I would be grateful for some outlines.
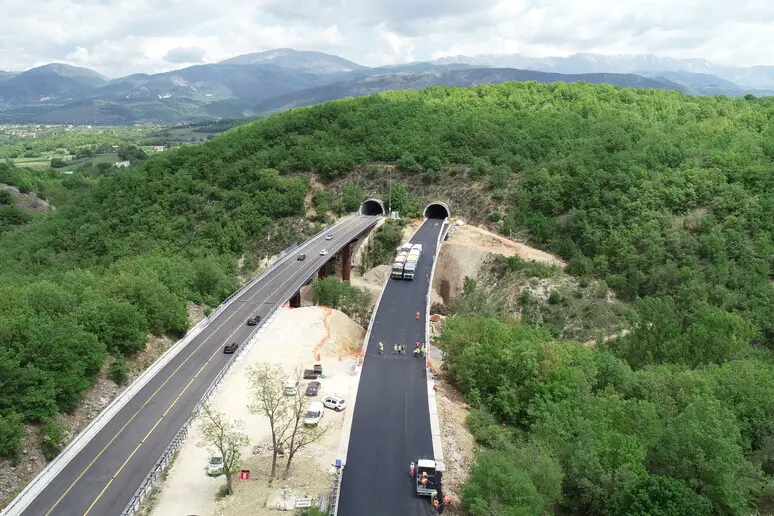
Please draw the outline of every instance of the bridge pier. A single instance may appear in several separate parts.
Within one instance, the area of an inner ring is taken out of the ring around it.
[[[352,244],[350,243],[343,247],[342,252],[342,281],[349,281],[351,273],[351,254]]]
[[[297,308],[301,307],[301,296],[300,291],[297,291],[290,299],[289,304],[291,308]]]
[[[328,263],[326,262],[318,271],[318,278],[322,279],[328,277]]]

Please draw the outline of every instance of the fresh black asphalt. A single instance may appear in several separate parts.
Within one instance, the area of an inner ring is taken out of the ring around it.
[[[22,514],[26,516],[82,516],[87,513],[96,516],[119,515],[174,436],[183,425],[216,376],[235,355],[226,355],[221,351],[225,343],[233,341],[244,343],[259,326],[246,326],[246,320],[251,314],[267,315],[273,305],[285,302],[339,249],[377,222],[380,217],[352,216],[331,229],[335,239],[327,241],[321,238],[305,244],[294,252],[293,256],[242,295],[213,321],[143,387],[73,459],[32,502]],[[301,251],[307,254],[306,260],[298,262],[295,258]],[[330,253],[323,257],[318,254],[324,247]]]
[[[373,322],[357,394],[339,501],[338,516],[413,516],[433,513],[428,497],[417,497],[409,473],[409,463],[418,458],[434,458],[429,414],[425,360],[411,356],[416,341],[424,341],[428,281],[443,220],[429,218],[417,231],[410,243],[424,245],[414,281],[389,279]],[[392,348],[396,344],[406,345],[406,355],[395,355]],[[379,341],[384,343],[384,354],[379,354]]]

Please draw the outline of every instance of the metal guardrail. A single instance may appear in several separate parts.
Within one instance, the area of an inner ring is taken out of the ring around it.
[[[186,437],[190,428],[198,413],[211,396],[233,364],[239,361],[239,357],[252,343],[254,338],[260,333],[262,329],[268,327],[271,320],[275,315],[281,303],[277,303],[271,307],[262,324],[249,335],[249,345],[240,347],[233,360],[229,360],[214,379],[181,428],[176,434],[136,491],[121,514],[125,516],[132,516],[139,510],[143,502],[158,482],[163,472],[170,464],[173,454],[179,449]],[[275,265],[279,264],[293,250],[303,245],[310,244],[339,225],[350,219],[350,217],[346,217],[333,226],[325,228],[302,244],[295,244],[284,251],[285,256],[275,261],[273,265],[265,270],[260,276],[232,295],[227,299],[229,303],[252,285]],[[293,283],[291,291],[297,290],[305,284],[308,279],[302,278]]]
[[[426,362],[426,366],[425,370],[428,383],[428,404],[434,460],[436,461],[436,470],[442,473],[445,469],[445,464],[440,433],[440,422],[438,417],[437,402],[434,389],[435,379],[429,366],[429,351],[425,358]],[[429,347],[430,341],[430,314],[431,308],[432,286],[441,246],[446,234],[451,228],[447,217],[444,221],[438,237],[433,263],[429,277],[426,299],[425,330],[425,345]],[[437,431],[438,435],[434,435]]]

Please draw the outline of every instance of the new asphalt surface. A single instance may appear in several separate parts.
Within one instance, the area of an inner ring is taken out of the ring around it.
[[[425,360],[412,355],[416,340],[425,341],[426,296],[428,292],[428,279],[437,250],[437,240],[444,223],[442,219],[428,219],[417,231],[410,243],[423,245],[423,251],[418,263],[415,279],[411,281],[390,279],[381,299],[372,327],[358,389],[339,501],[338,516],[413,516],[433,513],[428,497],[417,497],[409,471],[409,463],[419,458],[434,458],[429,414]],[[392,351],[395,344],[406,345],[406,355],[397,355]],[[379,354],[379,341],[384,343],[384,354]]]
[[[259,326],[246,326],[246,319],[255,313],[265,317],[273,306],[285,302],[341,248],[376,223],[380,217],[355,215],[347,218],[330,229],[334,240],[326,241],[321,237],[307,242],[257,284],[244,293],[213,321],[132,398],[31,503],[21,514],[28,516],[82,516],[88,514],[96,516],[119,515],[174,436],[182,426],[215,378],[234,355],[224,355],[223,345],[232,342],[244,343]],[[297,262],[296,257],[302,252],[307,254],[306,260]],[[318,255],[322,248],[329,250],[327,256]]]

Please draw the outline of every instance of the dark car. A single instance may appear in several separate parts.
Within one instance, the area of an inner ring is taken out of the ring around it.
[[[260,315],[252,315],[247,321],[247,325],[250,326],[254,326],[258,324],[259,323],[261,319]]]
[[[299,254],[297,258],[298,261],[302,261],[305,260],[306,256],[306,255],[302,253],[303,254]]]
[[[306,396],[315,396],[317,395],[321,385],[322,384],[318,381],[311,381],[307,386],[305,393]]]
[[[233,354],[237,350],[239,346],[237,342],[233,342],[230,344],[228,344],[224,346],[224,348],[223,352],[226,354]]]

